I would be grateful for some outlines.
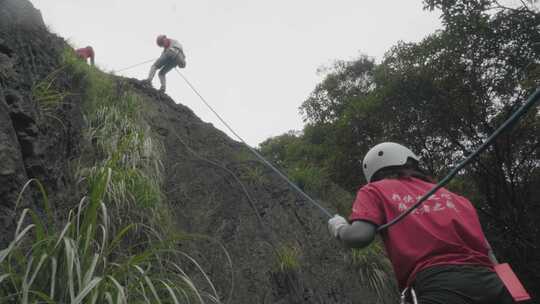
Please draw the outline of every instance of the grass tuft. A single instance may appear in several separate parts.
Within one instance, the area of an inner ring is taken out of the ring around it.
[[[393,274],[392,267],[389,260],[385,256],[384,250],[380,241],[377,241],[372,243],[369,247],[362,249],[355,249],[351,250],[350,259],[352,266],[359,274],[361,283],[377,294],[379,299],[379,303],[393,303],[397,302],[398,290]]]
[[[59,68],[51,73],[43,79],[32,86],[31,91],[31,98],[37,105],[40,110],[40,114],[44,117],[56,117],[52,114],[64,103],[65,98],[71,94],[55,87],[54,83],[60,72],[62,72],[63,68]]]
[[[300,249],[296,246],[283,245],[277,248],[277,270],[283,273],[293,272],[294,271],[299,270],[300,266],[300,260],[301,254]]]

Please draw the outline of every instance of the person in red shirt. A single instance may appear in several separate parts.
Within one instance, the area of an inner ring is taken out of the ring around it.
[[[84,48],[80,48],[75,51],[78,57],[86,61],[89,59],[90,59],[90,63],[93,67],[95,60],[95,54],[93,48],[90,46],[88,46]]]
[[[476,210],[469,200],[442,187],[414,211],[396,225],[380,232],[388,256],[392,264],[400,289],[416,296],[417,303],[426,304],[439,304],[466,303],[470,304],[493,303],[503,304],[515,303],[495,272],[490,247],[484,235]],[[419,159],[411,150],[399,144],[387,142],[377,145],[369,150],[363,161],[363,172],[368,183],[359,189],[348,221],[338,214],[328,221],[330,234],[351,248],[364,248],[372,242],[377,232],[377,227],[393,219],[411,206],[424,194],[434,187],[432,179],[420,168]]]

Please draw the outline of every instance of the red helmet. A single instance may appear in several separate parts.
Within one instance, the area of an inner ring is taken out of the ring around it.
[[[163,47],[165,44],[165,40],[166,42],[167,36],[165,35],[159,35],[156,40],[157,45],[161,47]]]

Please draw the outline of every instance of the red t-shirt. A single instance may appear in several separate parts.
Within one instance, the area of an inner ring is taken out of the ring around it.
[[[468,200],[445,189],[441,188],[414,211],[397,224],[382,232],[382,236],[388,256],[392,263],[400,288],[404,288],[411,285],[417,273],[422,270],[432,266],[453,264],[482,265],[493,269],[493,265],[488,256],[489,249],[475,209]],[[416,178],[408,177],[397,179],[387,179],[367,184],[359,190],[350,217],[350,221],[363,220],[379,225],[383,224],[393,219],[415,203],[421,196],[433,188],[434,184]]]
[[[75,51],[78,56],[83,59],[94,58],[94,54],[93,49],[87,48],[80,48]]]

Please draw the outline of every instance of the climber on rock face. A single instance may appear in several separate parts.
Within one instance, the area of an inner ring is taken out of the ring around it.
[[[382,231],[381,236],[399,284],[400,289],[415,297],[420,304],[448,303],[466,303],[470,304],[491,303],[505,304],[514,302],[511,296],[494,270],[496,261],[482,230],[478,216],[474,207],[468,199],[441,188],[397,225]],[[367,246],[373,241],[379,226],[395,218],[417,202],[418,198],[434,187],[433,180],[421,169],[419,159],[411,150],[399,144],[387,142],[377,145],[368,151],[362,163],[364,174],[368,184],[360,188],[355,199],[349,221],[337,214],[329,220],[328,225],[331,235],[350,248],[362,248]]]
[[[149,73],[148,77],[145,81],[148,83],[151,83],[154,77],[157,70],[160,70],[158,74],[161,86],[160,91],[164,92],[166,89],[166,74],[171,70],[177,66],[181,68],[185,68],[186,64],[185,57],[182,46],[177,40],[171,39],[164,35],[157,36],[156,42],[159,47],[163,47],[163,51],[161,55],[152,66]]]
[[[81,59],[85,60],[86,62],[89,58],[90,59],[90,63],[93,67],[95,59],[95,54],[93,48],[90,46],[88,46],[84,48],[80,48],[75,51],[77,56]]]

